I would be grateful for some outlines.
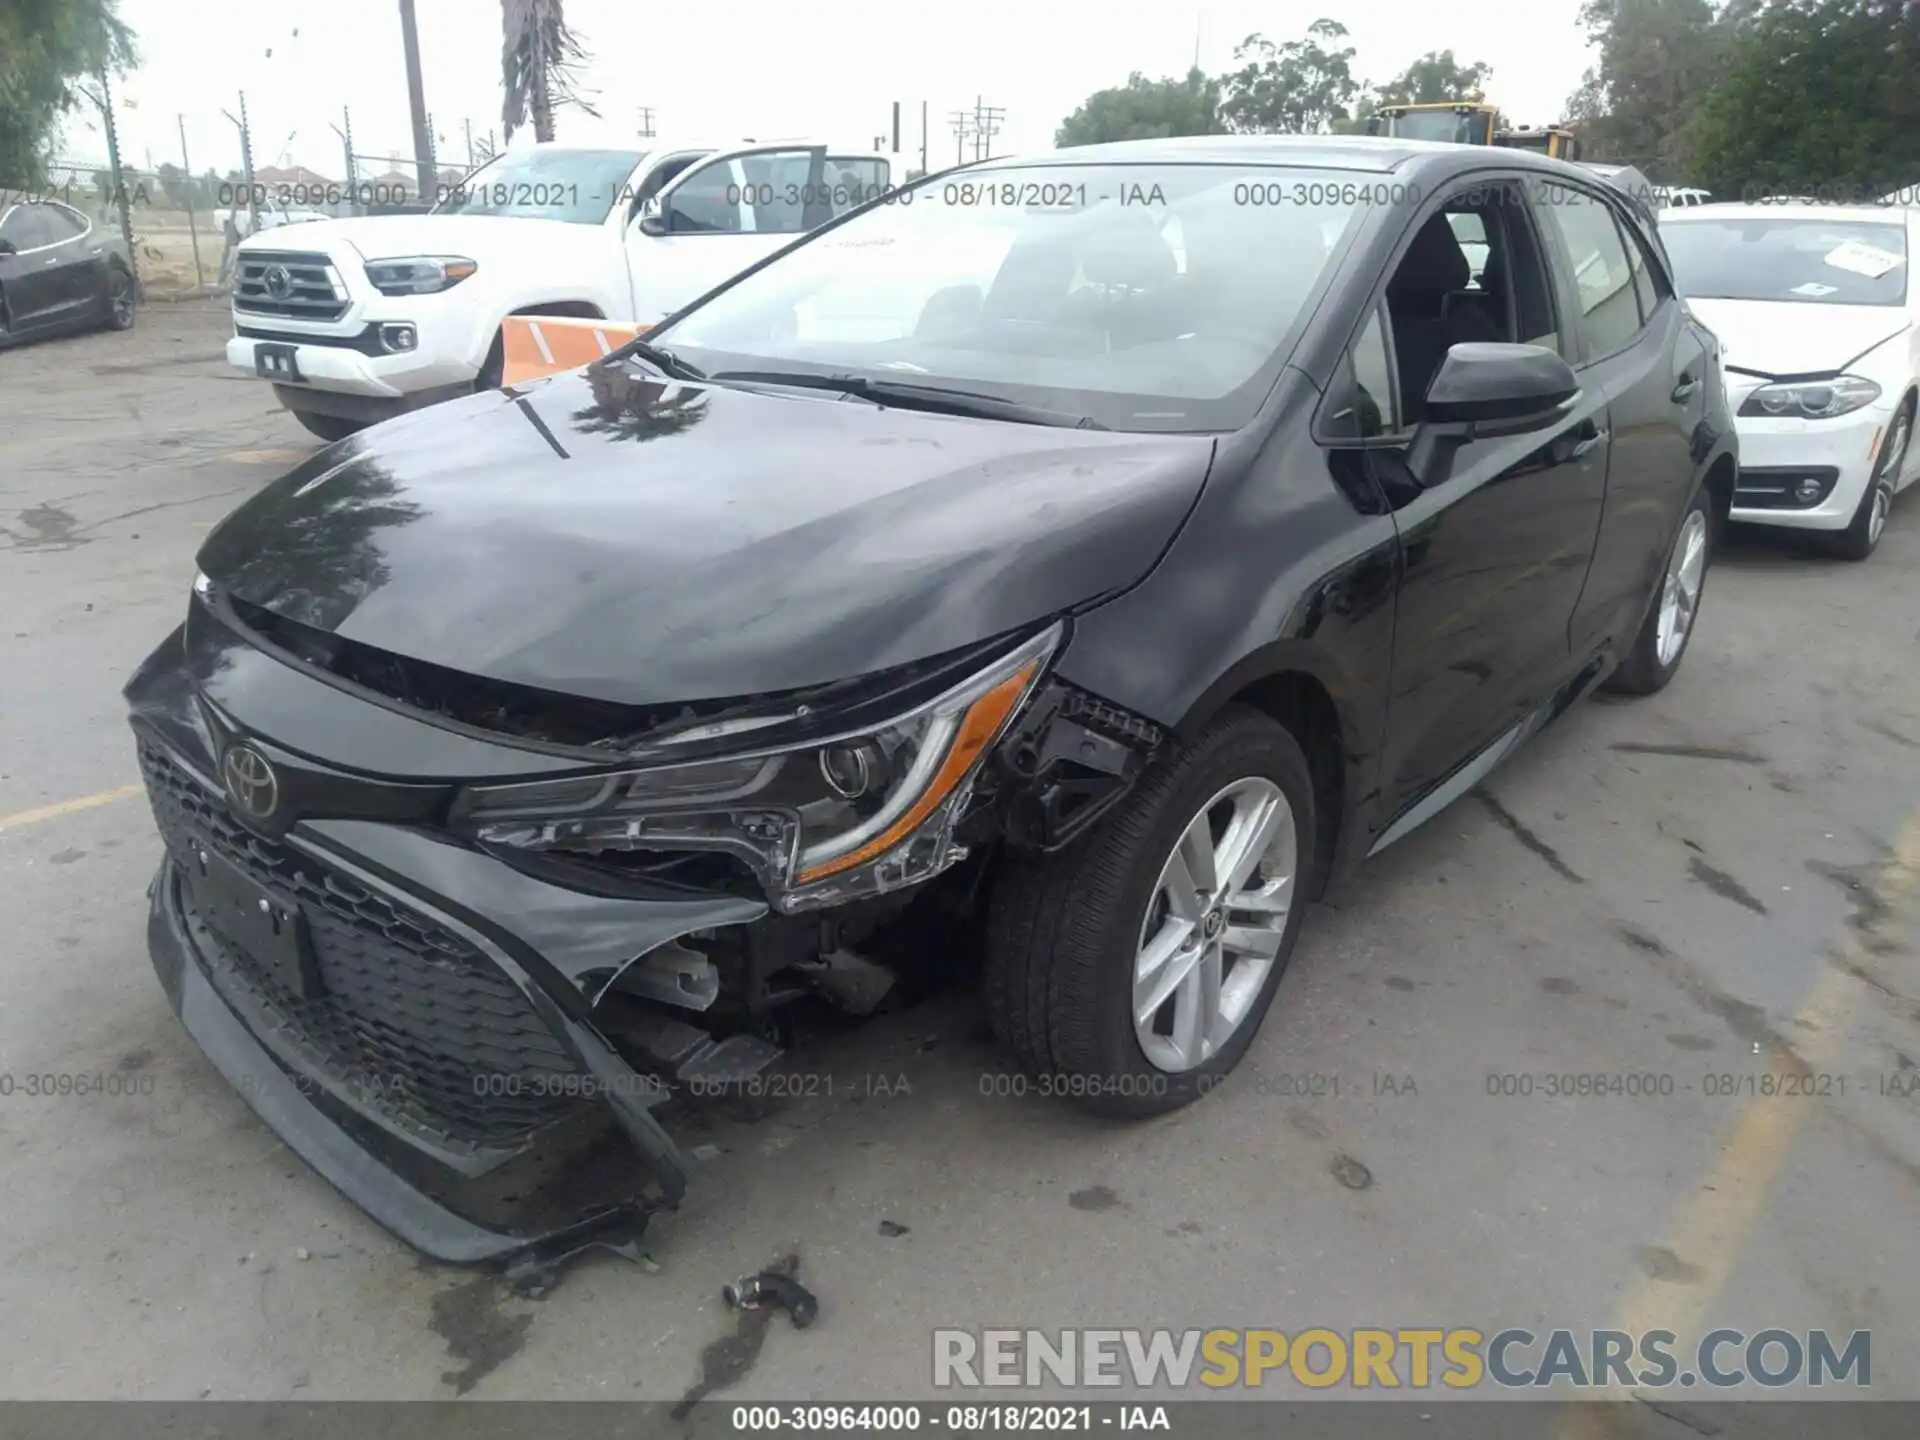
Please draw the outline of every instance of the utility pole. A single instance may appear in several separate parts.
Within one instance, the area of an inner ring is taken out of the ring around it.
[[[928,102],[923,99],[922,106],[921,142],[920,151],[920,169],[923,174],[928,170]]]
[[[343,144],[345,186],[349,211],[353,211],[358,207],[355,192],[357,187],[355,163],[352,142],[350,108],[343,106],[343,126],[330,125]]]
[[[467,167],[470,172],[475,166],[471,119],[463,119],[463,125],[467,158]]]
[[[124,185],[117,133],[107,71],[103,68],[96,74],[100,90],[98,99],[108,151],[110,176],[115,199],[120,213],[120,226],[129,261],[138,270],[138,259],[134,246],[130,215],[130,199]]]
[[[437,181],[434,171],[433,151],[425,104],[415,12],[414,0],[399,0],[399,5],[420,201],[429,203]]]
[[[986,106],[981,97],[977,97],[974,112],[975,160],[991,158],[993,137],[999,132],[1001,121],[1006,113],[1004,107]]]
[[[656,133],[654,126],[654,111],[651,107],[641,106],[638,110],[638,120],[637,135],[643,138],[654,138]]]
[[[901,104],[897,100],[892,103],[891,153],[899,154],[901,146]]]
[[[972,121],[969,112],[961,109],[950,113],[950,126],[956,138],[956,164],[965,163],[965,141],[972,132]]]
[[[191,242],[195,265],[196,290],[204,286],[204,277],[198,241],[193,202],[197,185],[189,157],[183,115],[177,114],[183,168],[185,172],[185,191],[188,202],[186,208]]]

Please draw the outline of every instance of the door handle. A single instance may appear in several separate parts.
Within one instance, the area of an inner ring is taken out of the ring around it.
[[[1699,380],[1693,376],[1683,374],[1680,381],[1671,392],[1670,398],[1673,403],[1683,403],[1693,396],[1699,387]]]
[[[1568,452],[1568,460],[1578,460],[1592,454],[1608,436],[1605,430],[1595,429],[1579,437]]]

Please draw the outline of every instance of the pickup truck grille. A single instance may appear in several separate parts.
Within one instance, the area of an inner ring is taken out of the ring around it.
[[[246,251],[240,256],[233,290],[235,311],[321,321],[337,319],[348,308],[348,299],[337,287],[331,275],[329,258],[324,254],[301,252]]]

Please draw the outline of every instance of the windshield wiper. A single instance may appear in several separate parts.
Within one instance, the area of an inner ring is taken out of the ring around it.
[[[837,392],[908,409],[1063,428],[1103,430],[1110,428],[1089,417],[1037,407],[988,394],[853,375],[767,370],[736,370],[716,372],[711,380],[777,385]]]
[[[643,337],[636,337],[609,354],[606,359],[610,361],[632,357],[641,359],[673,378],[702,382],[708,378],[704,372],[665,349],[649,342]]]

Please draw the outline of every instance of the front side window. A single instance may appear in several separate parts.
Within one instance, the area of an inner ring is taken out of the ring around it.
[[[1676,217],[1660,232],[1682,293],[1693,298],[1751,300],[1838,305],[1902,305],[1907,298],[1908,266],[1906,226],[1897,217],[1889,222],[1837,221],[1820,218],[1783,219],[1765,215],[1743,219],[1702,216]]]
[[[1609,354],[1629,343],[1642,325],[1632,272],[1620,233],[1609,207],[1597,198],[1561,185],[1542,186],[1542,208],[1564,243],[1572,267],[1583,324],[1585,353],[1588,358]]]
[[[517,218],[536,218],[591,225],[603,223],[616,204],[631,198],[623,192],[645,152],[622,150],[564,150],[540,146],[505,153],[450,187],[431,213]]]
[[[1393,390],[1392,367],[1379,311],[1376,307],[1352,346],[1352,362],[1357,393],[1356,402],[1357,431],[1362,438],[1398,433],[1400,426]]]
[[[732,369],[800,369],[822,374],[854,374],[983,392],[1133,430],[1233,429],[1251,419],[1286,359],[1283,351],[1322,275],[1368,204],[1393,188],[1385,175],[1215,164],[1127,166],[1109,165],[1002,166],[922,183],[833,228],[717,295],[654,337],[711,374]]]

